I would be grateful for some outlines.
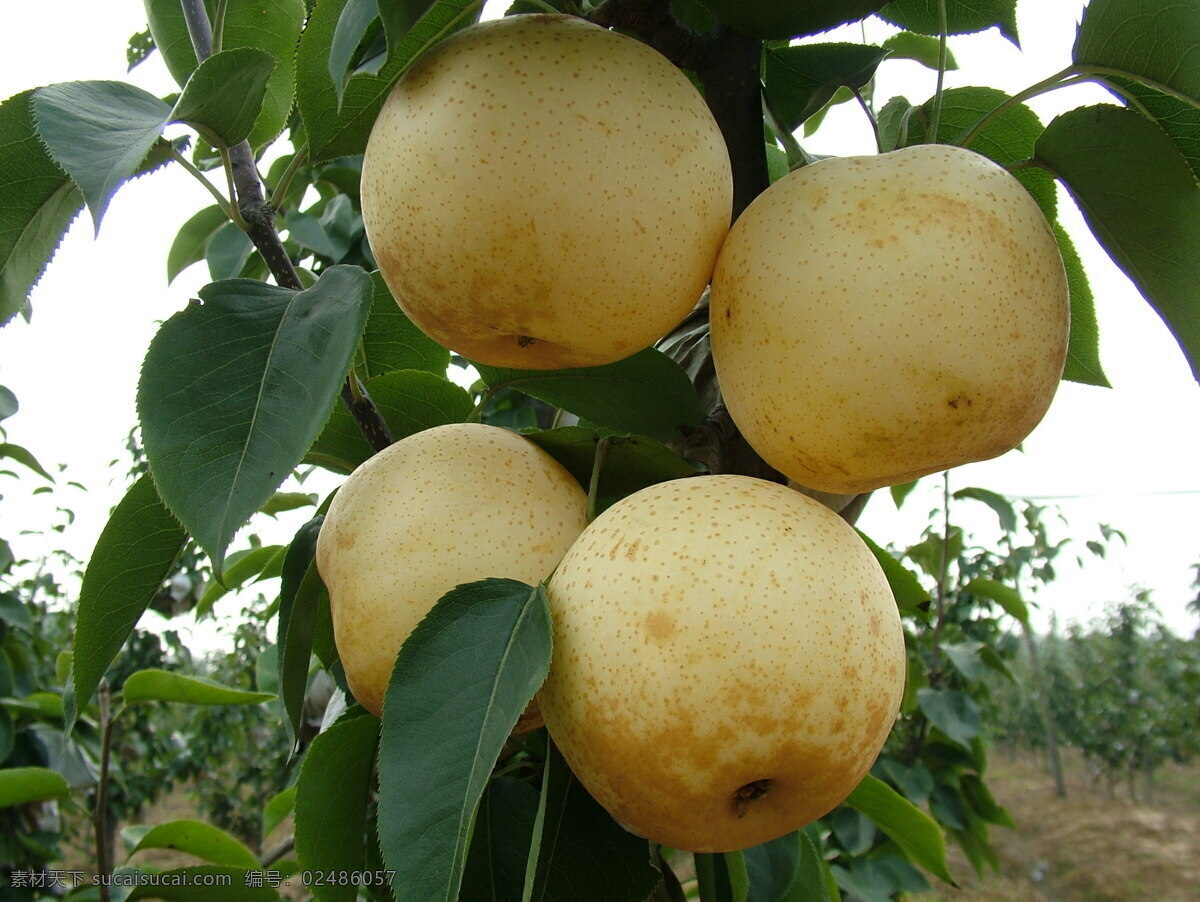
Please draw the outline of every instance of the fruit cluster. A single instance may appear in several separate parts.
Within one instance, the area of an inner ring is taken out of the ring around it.
[[[786,175],[756,199],[731,227],[731,166],[719,128],[688,78],[645,44],[570,17],[528,14],[466,28],[425,55],[394,88],[377,121],[363,162],[362,199],[365,227],[382,274],[401,307],[430,336],[481,364],[552,369],[616,361],[658,340],[688,313],[711,280],[712,349],[725,404],[756,452],[790,479],[821,492],[860,492],[1004,452],[1018,444],[1045,414],[1064,364],[1068,321],[1067,285],[1056,243],[1035,202],[1011,175],[979,155],[954,147],[918,146],[883,155],[824,160]],[[554,459],[520,435],[490,426],[461,423],[409,436],[371,459],[349,478],[331,504],[316,550],[348,683],[360,703],[378,714],[396,651],[417,622],[453,585],[495,575],[548,584],[554,634],[554,663],[537,699],[547,728],[585,787],[628,829],[679,849],[719,851],[748,847],[796,829],[838,805],[873,764],[897,714],[905,678],[904,636],[885,575],[855,531],[826,507],[784,486],[744,476],[709,475],[661,483],[620,500],[588,525],[583,490]]]

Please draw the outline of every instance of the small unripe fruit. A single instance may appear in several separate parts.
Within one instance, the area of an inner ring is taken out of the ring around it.
[[[733,226],[719,257],[711,291],[712,355],[728,411],[749,443],[770,465],[804,486],[831,493],[862,492],[1004,453],[1019,444],[1045,415],[1063,373],[1069,330],[1069,299],[1064,267],[1053,233],[1032,196],[1011,174],[981,155],[953,146],[921,145],[876,156],[832,158],[785,175],[756,199]]]
[[[649,487],[619,501],[592,522],[565,556],[548,585],[554,632],[553,663],[538,699],[548,730],[585,788],[629,830],[675,848],[707,852],[746,848],[790,832],[823,815],[845,799],[873,764],[896,718],[905,680],[904,641],[894,597],[875,557],[849,525],[817,502],[781,485],[744,476],[723,475],[680,479]]]
[[[708,282],[731,216],[732,175],[723,138],[703,99],[684,74],[657,51],[633,39],[566,15],[518,15],[465,28],[424,55],[392,90],[374,125],[363,162],[361,193],[365,229],[385,282],[407,315],[433,339],[478,362],[498,366],[539,369],[603,364],[627,357],[656,341],[688,313]]]
[[[332,501],[318,537],[315,562],[329,592],[335,641],[351,692],[363,706],[378,716],[396,656],[404,640],[442,595],[458,585],[491,577],[510,578],[533,584],[545,579],[586,524],[586,495],[571,475],[556,461],[530,441],[510,431],[482,424],[451,424],[410,435],[370,458],[350,475]]]

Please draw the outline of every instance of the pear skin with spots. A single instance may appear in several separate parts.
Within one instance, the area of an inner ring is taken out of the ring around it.
[[[714,475],[674,480],[644,489],[614,504],[591,523],[564,557],[549,584],[554,640],[553,662],[538,700],[550,734],[585,787],[618,821],[635,833],[679,849],[709,853],[746,848],[786,834],[822,816],[843,801],[872,766],[897,716],[905,681],[905,646],[897,607],[879,563],[852,527],[819,503],[779,484],[744,476]]]
[[[499,427],[466,423],[436,427],[399,440],[363,463],[349,476],[332,501],[318,537],[315,564],[329,592],[335,642],[352,693],[364,707],[379,716],[392,667],[403,642],[440,597],[457,585],[492,577],[509,578],[535,584],[547,578],[586,524],[586,495],[578,483],[556,460],[524,437]],[[533,728],[539,721],[527,718],[522,728]]]
[[[693,308],[708,282],[732,214],[732,173],[725,142],[701,95],[683,72],[647,44],[571,16],[526,14],[470,25],[426,52],[391,91],[373,126],[362,164],[361,195],[365,231],[384,280],[403,311],[431,338],[471,359],[492,366],[539,369],[605,364],[624,358],[657,341]]]
[[[767,462],[799,484],[825,493],[860,493],[1005,453],[1025,439],[1046,414],[1063,373],[1069,336],[1070,305],[1064,265],[1052,230],[1033,197],[1013,175],[976,152],[946,145],[920,145],[875,156],[831,158],[798,169],[778,180],[750,205],[731,230],[719,256],[711,290],[712,356],[727,408],[747,441]]]

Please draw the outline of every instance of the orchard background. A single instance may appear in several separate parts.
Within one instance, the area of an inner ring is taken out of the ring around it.
[[[0,675],[4,877],[83,863],[90,872],[153,871],[156,848],[183,852],[165,867],[239,876],[239,890],[213,890],[212,898],[275,898],[274,886],[246,886],[246,874],[396,870],[401,881],[419,866],[412,847],[378,840],[370,769],[377,722],[350,714],[318,734],[338,669],[320,620],[320,591],[304,579],[304,524],[347,468],[368,452],[346,417],[285,465],[298,474],[234,521],[216,525],[197,513],[186,526],[211,555],[230,542],[223,586],[212,579],[212,563],[160,507],[133,419],[133,389],[105,433],[130,436],[129,447],[92,442],[85,422],[60,411],[87,391],[87,377],[67,365],[75,377],[70,399],[6,390],[0,404],[14,440],[23,419],[56,420],[64,430],[43,444],[7,442]],[[921,481],[912,494],[876,492],[859,524],[903,564],[892,571],[911,643],[910,695],[875,777],[895,794],[844,808],[780,843],[698,864],[667,851],[651,860],[594,807],[560,802],[572,785],[538,743],[504,753],[503,774],[490,781],[466,861],[462,898],[637,899],[703,892],[705,898],[890,898],[944,884],[948,839],[959,883],[996,865],[996,829],[1011,822],[990,791],[989,745],[1079,753],[1097,778],[1145,801],[1158,774],[1196,755],[1199,662],[1185,606],[1194,572],[1176,575],[1171,631],[1160,629],[1147,599],[1116,585],[1087,602],[1124,601],[1102,621],[1033,635],[1027,604],[1064,574],[1121,552],[1120,521],[1069,544],[1054,508],[1020,501],[957,472]],[[122,306],[125,295],[153,299],[135,329],[139,359],[159,325],[181,306],[161,285],[164,260],[181,298],[229,276],[270,277],[240,231],[205,206],[213,199],[181,170],[185,162],[206,170],[217,192],[227,190],[212,143],[232,145],[249,121],[239,100],[300,43],[294,82],[300,117],[287,115],[291,88],[277,88],[277,121],[261,133],[284,130],[259,167],[272,190],[285,178],[306,109],[332,110],[331,58],[347,72],[393,46],[381,78],[393,77],[416,50],[481,12],[479,3],[393,4],[416,22],[406,39],[393,19],[386,33],[370,23],[373,3],[323,2],[319,5],[228,3],[225,16],[271,16],[271,68],[252,50],[213,66],[211,82],[194,81],[186,124],[166,127],[174,151],[154,142],[164,114],[137,91],[50,90],[6,102],[2,141],[10,205],[3,214],[4,270],[5,337],[43,327],[41,294],[24,295],[79,202],[63,167],[88,200],[84,232],[147,152],[166,171],[136,178],[113,199],[102,229],[152,235],[117,278],[92,276],[78,258],[59,258],[82,274],[95,307]],[[1200,219],[1194,136],[1199,8],[1195,3],[1093,2],[1089,11],[1104,39],[1081,43],[1077,63],[1136,97],[1060,92],[1064,105],[1128,102],[1141,111],[1130,140],[1084,156],[1076,190],[1098,171],[1132,204],[1105,219],[1107,249],[1123,260],[1185,349],[1163,346],[1177,366],[1161,387],[1194,405],[1196,245]],[[621,400],[601,374],[580,393],[551,384],[530,394],[482,383],[393,315],[368,326],[359,368],[396,433],[479,414],[486,422],[528,430],[550,425],[554,406],[630,438],[605,463],[613,493],[687,472],[685,461],[657,451],[661,423],[620,420]],[[926,76],[906,96],[923,105],[937,87],[937,4],[904,3],[893,11],[909,28],[934,33],[884,42],[897,28],[852,26],[837,39],[888,47],[891,57],[855,48],[794,79],[767,77],[767,101],[817,115],[794,123],[800,147],[824,154],[828,135],[870,126],[847,83],[879,114],[889,102],[888,71],[908,67]],[[366,139],[329,114],[279,199],[279,225],[292,260],[315,279],[337,264],[372,268],[357,216],[354,148]],[[76,514],[106,516],[108,504],[52,469],[70,443],[107,465],[123,499],[93,554],[71,548]],[[950,3],[946,20],[984,34],[949,41],[955,64],[945,84],[970,84],[972,52],[1015,42],[1014,3]],[[1039,128],[1028,117],[975,148],[1011,163],[1035,155]],[[551,431],[544,439],[587,486],[597,435]],[[174,784],[195,794],[199,819],[150,824],[146,808]],[[123,197],[171,182],[186,185],[176,208],[123,219]],[[930,514],[924,534],[874,531],[870,516],[879,508]],[[1004,101],[1000,94],[950,88],[942,109],[976,117]],[[562,811],[560,842],[531,841],[539,791]],[[1073,348],[1075,378],[1102,383],[1104,358],[1084,336]],[[1164,431],[1129,430],[1153,449],[1141,466],[1189,452]],[[448,801],[401,797],[381,782],[379,807],[437,814]],[[130,42],[140,73],[158,68],[156,95],[170,94],[161,58],[143,39]],[[223,623],[223,638],[190,651],[173,626]],[[77,77],[56,64],[13,85],[14,91]],[[1111,270],[1085,266],[1098,307],[1113,288]],[[7,888],[18,899],[66,893],[67,881]],[[642,384],[687,386],[656,356]],[[1057,206],[1081,247],[1088,236],[1061,189]],[[770,157],[778,174],[799,149],[782,133]],[[695,6],[678,2],[675,13],[699,30],[713,26]],[[1169,275],[1138,257],[1150,230]],[[39,199],[27,191],[29,166],[55,189]],[[607,15],[635,15],[663,4],[606,4]],[[433,848],[422,861],[452,871],[450,848]],[[352,898],[354,887],[313,886],[318,898]],[[147,363],[147,380],[166,378],[174,363]],[[96,109],[138,111],[128,120],[85,115]],[[362,296],[359,304],[392,312],[391,299]],[[146,5],[153,16],[174,16],[174,1]],[[185,223],[180,238],[161,243],[166,223]],[[81,884],[72,898],[104,898],[102,889]],[[453,772],[459,761],[404,763]],[[42,102],[38,131],[21,113]],[[808,60],[776,49],[775,64]],[[435,898],[415,885],[399,898]],[[289,630],[311,612],[313,630]],[[194,424],[202,437],[221,423]],[[474,806],[467,792],[449,805]]]

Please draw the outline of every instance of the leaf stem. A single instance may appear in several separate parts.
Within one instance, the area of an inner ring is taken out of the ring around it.
[[[100,771],[98,777],[93,816],[93,827],[97,860],[96,864],[98,873],[107,877],[113,872],[112,850],[109,846],[107,813],[112,737],[114,721],[110,714],[110,689],[106,678],[101,678],[98,688],[99,725],[101,733]],[[99,895],[101,902],[110,902],[110,888],[106,879],[99,884]]]
[[[273,190],[269,201],[272,208],[277,211],[281,209],[287,192],[298,171],[308,162],[309,154],[307,143],[297,150],[294,154],[278,183]]]
[[[882,140],[877,119],[865,97],[859,89],[855,88],[850,89],[865,114],[871,126],[874,137],[877,150],[880,154],[883,152]]]
[[[937,143],[942,109],[947,53],[948,25],[946,0],[938,0],[939,30],[939,48],[937,77],[934,102],[928,137],[928,143]]]
[[[979,119],[959,138],[952,143],[967,148],[983,129],[1000,114],[1012,107],[1020,104],[1031,98],[1074,82],[1068,82],[1076,73],[1074,66],[1069,66],[1062,70],[1009,97]]]
[[[170,153],[172,158],[178,163],[190,174],[212,195],[217,205],[227,217],[243,226],[239,222],[241,218],[236,209],[204,175],[201,171],[188,161],[184,155],[172,144]]]
[[[600,477],[612,439],[608,436],[603,436],[598,439],[595,449],[593,465],[588,487],[586,511],[586,520],[590,523],[596,517],[596,507]]]

